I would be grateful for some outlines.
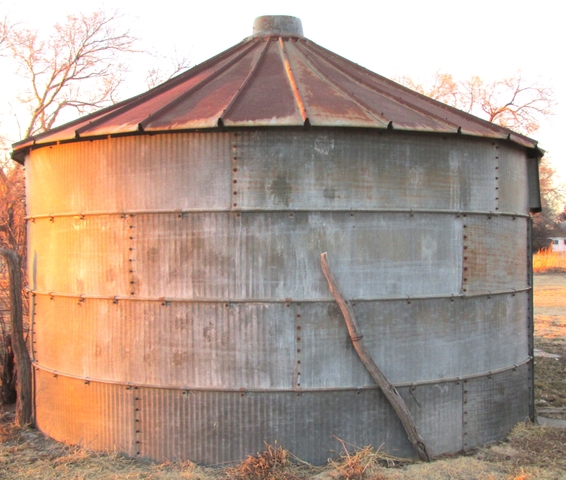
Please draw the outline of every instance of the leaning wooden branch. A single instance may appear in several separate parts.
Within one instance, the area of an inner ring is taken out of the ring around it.
[[[6,262],[9,271],[10,289],[10,301],[11,307],[10,311],[11,319],[12,347],[14,352],[18,378],[17,385],[16,424],[21,427],[32,424],[32,399],[31,376],[31,364],[24,338],[22,316],[21,278],[19,257],[13,251],[0,248],[0,254]]]
[[[414,421],[406,405],[396,389],[388,380],[373,360],[366,348],[351,306],[342,293],[328,263],[327,256],[327,252],[321,254],[321,262],[323,272],[328,282],[330,290],[341,310],[345,320],[349,333],[351,339],[355,349],[367,369],[395,410],[402,423],[410,441],[413,445],[420,458],[425,461],[430,461],[426,446],[418,431]]]

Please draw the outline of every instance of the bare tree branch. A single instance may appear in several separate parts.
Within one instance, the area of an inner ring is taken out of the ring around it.
[[[536,82],[528,82],[520,71],[509,77],[489,82],[478,76],[473,76],[466,80],[455,81],[451,74],[438,72],[428,81],[419,83],[408,77],[401,77],[398,81],[402,84],[418,92],[489,121],[523,134],[532,134],[538,130],[542,119],[551,115],[555,104],[552,88],[545,87]]]
[[[148,70],[146,77],[146,85],[148,89],[150,89],[172,78],[187,69],[192,65],[188,55],[181,55],[175,48],[173,55],[167,56],[160,56],[160,60],[166,60],[167,68],[158,65]]]
[[[3,49],[10,31],[10,25],[9,25],[7,17],[4,17],[0,22],[0,50]]]
[[[428,81],[420,83],[406,76],[397,79],[398,82],[418,92],[499,125],[524,134],[532,134],[538,130],[543,119],[552,115],[555,102],[552,89],[535,82],[526,81],[520,71],[509,77],[493,81],[487,81],[478,76],[473,76],[468,79],[456,81],[451,74],[438,72]],[[566,195],[563,187],[556,186],[553,180],[555,171],[549,163],[548,158],[542,158],[539,169],[542,212],[533,215],[533,246],[535,251],[548,245],[550,232],[557,225],[556,221],[562,218],[558,216],[563,207]],[[566,219],[566,212],[562,217]]]
[[[55,25],[50,35],[44,36],[37,31],[22,29],[13,32],[6,39],[7,46],[17,65],[19,75],[28,81],[28,86],[18,99],[29,108],[30,119],[25,132],[26,137],[49,129],[56,123],[62,111],[72,107],[79,115],[112,104],[118,88],[124,80],[122,76],[126,69],[120,59],[125,54],[137,53],[135,45],[137,39],[130,35],[129,30],[120,28],[119,21],[120,17],[117,12],[108,13],[100,10],[89,14],[69,15],[64,22]]]

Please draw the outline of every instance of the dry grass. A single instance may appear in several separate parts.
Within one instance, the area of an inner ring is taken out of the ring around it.
[[[566,272],[566,252],[552,252],[552,247],[541,249],[541,250],[533,255],[533,270],[535,273],[562,272]]]
[[[256,456],[250,455],[242,462],[234,467],[230,467],[225,471],[226,477],[232,480],[294,480],[308,478],[306,475],[313,467],[297,459],[281,447],[273,446],[266,444],[266,449],[262,452],[258,452]]]
[[[202,468],[190,462],[177,463],[169,462],[158,464],[129,458],[116,453],[97,453],[65,446],[44,437],[35,430],[21,430],[4,421],[0,426],[0,478],[5,479],[90,480],[141,479],[240,480],[400,480],[557,480],[566,478],[566,429],[549,428],[524,424],[519,424],[505,441],[460,456],[440,458],[430,463],[413,462],[389,456],[370,447],[349,451],[344,447],[344,451],[340,456],[323,467],[315,467],[301,461],[279,446],[266,445],[266,449],[236,465],[226,468]]]
[[[562,339],[552,340],[542,339],[536,338],[535,347],[552,354],[560,355],[560,358],[540,357],[535,357],[535,403],[538,409],[544,409],[544,417],[566,418],[566,341]],[[558,413],[555,415],[549,414],[549,409],[555,409]],[[562,415],[557,414],[562,410]]]

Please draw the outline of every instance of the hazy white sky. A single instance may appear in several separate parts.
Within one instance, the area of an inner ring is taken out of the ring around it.
[[[5,0],[0,2],[0,7],[13,20],[37,27],[63,19],[66,14],[95,8],[118,9],[125,15],[124,22],[131,23],[132,33],[141,39],[141,47],[163,52],[176,50],[190,53],[193,64],[197,64],[235,44],[251,34],[254,17],[262,15],[292,15],[301,18],[305,36],[322,46],[386,77],[402,75],[426,78],[439,69],[461,78],[474,74],[493,79],[509,76],[520,69],[528,79],[537,79],[545,85],[554,88],[557,102],[556,115],[547,121],[537,133],[532,135],[549,154],[554,164],[566,180],[566,145],[562,138],[566,131],[566,68],[563,61],[566,42],[564,16],[559,10],[560,2],[548,0],[529,1],[521,0],[480,0],[461,2],[442,0],[385,2],[352,0],[339,2],[308,0],[261,1],[257,0],[176,1],[166,0],[147,2],[136,0],[117,0],[95,4],[78,0],[35,0],[21,1]]]

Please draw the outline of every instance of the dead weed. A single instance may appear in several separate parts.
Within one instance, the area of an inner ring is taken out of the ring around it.
[[[298,463],[296,459],[287,451],[280,446],[272,446],[266,443],[266,448],[263,452],[259,452],[255,455],[250,455],[241,463],[226,470],[226,477],[232,480],[294,480],[308,478],[304,476],[304,467],[309,465],[302,462]],[[291,461],[292,457],[296,461]]]

